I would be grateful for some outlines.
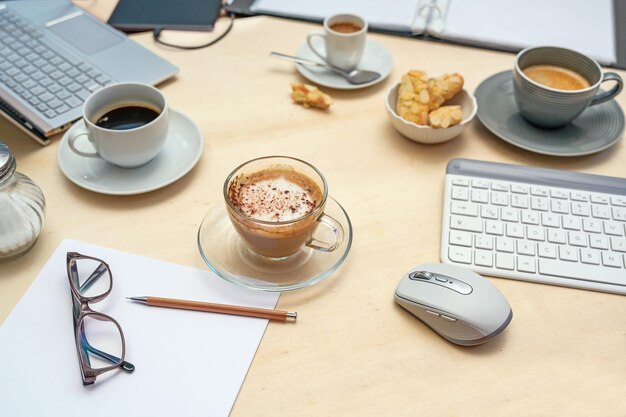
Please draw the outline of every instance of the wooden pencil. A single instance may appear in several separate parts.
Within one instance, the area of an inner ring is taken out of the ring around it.
[[[295,321],[297,317],[297,313],[278,310],[239,306],[195,301],[165,298],[149,296],[141,297],[127,297],[127,299],[150,306],[190,310],[243,316],[283,321],[291,320]]]

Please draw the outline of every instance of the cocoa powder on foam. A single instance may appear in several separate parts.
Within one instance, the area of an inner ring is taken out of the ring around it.
[[[258,171],[239,175],[230,184],[228,190],[228,197],[234,207],[246,215],[257,220],[277,222],[291,221],[303,217],[313,211],[319,203],[322,197],[322,193],[318,185],[306,175],[288,166],[274,166]]]

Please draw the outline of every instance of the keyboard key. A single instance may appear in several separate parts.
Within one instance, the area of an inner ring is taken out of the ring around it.
[[[498,212],[500,210],[496,207],[489,206],[485,205],[481,205],[481,217],[487,219],[498,219]]]
[[[608,206],[592,205],[591,209],[591,213],[594,218],[609,219],[610,219],[610,212]]]
[[[71,97],[73,97],[67,90],[63,89],[59,91],[56,94],[57,97],[62,100],[66,100],[66,101]],[[82,101],[79,101],[80,104],[82,104]]]
[[[497,238],[496,236],[496,251],[500,252],[513,253],[515,248],[515,240],[505,237],[498,236]]]
[[[56,110],[57,114],[62,114],[72,109],[70,107],[64,104],[63,103],[60,107],[56,108],[55,107],[55,112]]]
[[[507,192],[508,190],[508,184],[501,182],[494,181],[491,185],[491,189],[497,191],[502,191]]]
[[[527,196],[523,195],[522,195],[515,194],[511,195],[511,206],[517,208],[522,208],[527,209],[529,206],[529,201]]]
[[[544,241],[545,239],[545,231],[542,227],[536,226],[527,226],[527,239],[538,241]]]
[[[571,212],[573,215],[586,217],[590,215],[590,210],[588,205],[578,202],[572,202],[571,205]]]
[[[537,248],[538,254],[539,257],[556,259],[557,255],[557,246],[553,244],[547,243],[539,243]]]
[[[602,233],[602,222],[598,220],[585,218],[584,220],[583,218],[583,230],[587,232],[596,233]]]
[[[568,199],[569,196],[567,192],[562,190],[556,189],[551,189],[550,191],[550,195],[552,198],[561,199]]]
[[[481,179],[473,179],[472,182],[472,187],[477,188],[484,189],[488,189],[489,187],[489,181]]]
[[[524,228],[522,225],[510,223],[506,225],[506,236],[513,238],[523,238],[524,236]]]
[[[479,212],[479,206],[473,203],[468,202],[452,201],[451,204],[451,213],[456,214],[477,217]]]
[[[603,282],[611,284],[622,285],[626,285],[626,279],[624,271],[618,269],[601,267],[600,266],[570,263],[565,263],[548,259],[539,259],[538,264],[540,274],[550,276],[572,278],[590,281]]]
[[[549,201],[547,198],[537,197],[531,197],[531,207],[533,210],[542,211],[548,211],[549,207]]]
[[[587,193],[578,191],[573,191],[571,192],[570,193],[570,199],[574,201],[587,202],[589,201],[589,196]]]
[[[448,257],[454,262],[466,264],[471,264],[472,260],[472,253],[471,249],[463,247],[453,246],[455,247],[449,247],[448,253]]]
[[[534,256],[536,253],[535,246],[537,245],[533,242],[532,242],[525,240],[519,240],[516,242],[517,246],[517,253],[521,255],[530,255]]]
[[[612,196],[610,199],[610,201],[613,206],[617,206],[626,207],[626,196]]]
[[[582,232],[573,231],[569,231],[568,234],[568,241],[570,245],[575,246],[582,247],[586,247],[587,245],[587,237],[586,233]]]
[[[612,207],[612,214],[613,220],[615,220],[625,222],[626,220],[626,208],[616,207]]]
[[[503,192],[495,191],[491,193],[491,203],[495,205],[506,206],[508,205],[508,194]]]
[[[609,202],[609,198],[606,196],[598,194],[591,194],[590,199],[590,200],[592,203],[603,204],[608,204]]]
[[[483,221],[479,219],[471,217],[464,216],[450,215],[450,228],[455,230],[459,230],[475,232],[483,232]]]
[[[452,178],[452,185],[457,185],[460,187],[469,187],[469,181],[467,178],[463,178],[455,177],[457,178]]]
[[[55,98],[53,95],[47,92],[45,92],[39,96],[39,99],[44,102],[48,102]]]
[[[590,249],[581,249],[580,254],[582,263],[598,265],[600,264],[600,252],[596,250]]]
[[[560,217],[552,213],[547,213],[543,212],[545,213],[541,213],[541,224],[546,227],[560,227]],[[586,220],[588,219],[583,219]]]
[[[503,228],[503,224],[497,221],[492,220],[489,220],[485,221],[485,233],[493,235],[503,235],[504,231]]]
[[[559,259],[564,261],[577,262],[578,260],[578,250],[574,248],[566,246],[559,246]]]
[[[540,224],[539,223],[539,213],[528,210],[523,210],[521,213],[522,223],[536,225]]]
[[[515,267],[515,259],[514,255],[507,253],[496,253],[495,258],[496,256],[496,267],[502,269],[513,270]]]
[[[512,193],[521,194],[528,194],[529,190],[529,188],[527,185],[519,184],[511,184],[511,191]]]
[[[491,252],[483,250],[476,250],[474,254],[475,255],[475,259],[474,263],[479,266],[483,266],[490,267],[493,265],[493,257]]]
[[[603,235],[592,235],[590,236],[589,237],[589,245],[591,248],[598,249],[602,249],[606,250],[609,249],[609,242],[607,236]]]
[[[601,255],[602,265],[615,268],[621,268],[622,266],[621,257],[622,259],[621,255],[616,253],[603,251]]]
[[[517,270],[521,272],[534,273],[536,273],[536,262],[534,257],[522,256],[518,256],[517,259]]]
[[[469,190],[466,188],[457,187],[453,187],[452,190],[452,199],[456,200],[467,201],[469,198]]]
[[[604,221],[603,224],[604,233],[608,235],[619,236],[623,236],[624,234],[624,228],[622,224],[617,222],[611,221]]]
[[[88,91],[84,89],[82,89],[75,93],[75,95],[84,101],[85,100],[91,95],[91,92]]]
[[[563,216],[562,219],[562,226],[564,229],[571,230],[581,230],[582,223],[580,218],[575,217],[571,216]]]
[[[552,200],[550,203],[551,207],[551,211],[554,213],[567,214],[569,214],[569,205],[564,201],[556,200]]]
[[[504,221],[514,222],[518,222],[519,220],[519,210],[512,208],[502,208],[501,211],[501,219]]]
[[[493,248],[493,237],[491,236],[481,235],[477,234],[476,236],[475,234],[475,242],[474,246],[479,249],[485,249],[492,250]]]
[[[616,252],[626,252],[626,238],[616,237],[612,236],[611,238],[610,236],[611,249]]]
[[[65,100],[66,103],[69,107],[74,108],[80,106],[82,103],[82,101],[73,96],[70,96],[66,99]]]
[[[531,195],[535,196],[548,197],[549,193],[549,191],[546,187],[531,186]]]
[[[489,201],[489,193],[487,190],[477,189],[472,189],[471,192],[471,201],[473,202],[484,203],[488,203]]]
[[[457,246],[472,247],[472,234],[467,232],[459,231],[450,231],[449,236],[449,244]]]

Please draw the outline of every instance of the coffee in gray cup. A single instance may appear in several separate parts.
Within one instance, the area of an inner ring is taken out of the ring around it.
[[[564,48],[547,46],[527,48],[517,55],[513,73],[515,98],[521,114],[527,120],[534,125],[545,128],[557,128],[569,123],[581,114],[587,107],[602,103],[613,98],[621,91],[623,84],[621,77],[617,74],[612,72],[603,73],[597,62],[578,52]],[[600,91],[599,86],[606,81],[614,81],[617,83],[608,91]]]

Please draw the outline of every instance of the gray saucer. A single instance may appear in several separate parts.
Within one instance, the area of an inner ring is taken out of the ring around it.
[[[612,100],[589,108],[571,123],[563,127],[555,129],[543,129],[530,124],[519,114],[513,91],[512,71],[506,71],[495,74],[483,81],[478,87],[475,92],[478,108],[477,116],[487,129],[500,138],[513,145],[537,153],[556,156],[576,156],[592,154],[611,147],[619,141],[624,130],[625,122],[622,110],[616,101]]]

